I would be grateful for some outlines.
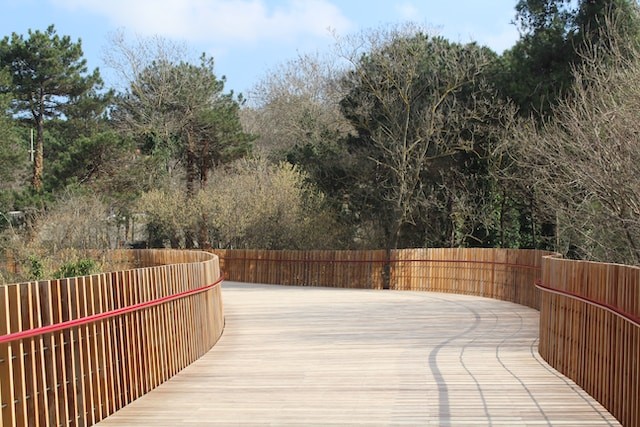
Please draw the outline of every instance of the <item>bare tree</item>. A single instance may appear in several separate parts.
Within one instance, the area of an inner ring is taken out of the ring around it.
[[[560,103],[554,114],[555,120],[540,127],[530,122],[523,126],[513,147],[528,178],[534,181],[536,193],[549,214],[555,217],[558,249],[570,255],[596,260],[635,264],[640,264],[640,143],[640,123],[637,118],[640,104],[640,52],[634,44],[617,37],[615,31],[608,31],[608,40],[585,48],[583,65],[575,71],[575,82],[571,96]]]
[[[243,121],[248,132],[259,135],[256,145],[261,152],[278,156],[297,145],[327,143],[332,143],[352,131],[352,127],[340,112],[339,102],[343,95],[338,81],[345,72],[331,55],[302,55],[297,58],[277,67],[266,75],[249,93],[250,106],[243,113]]]

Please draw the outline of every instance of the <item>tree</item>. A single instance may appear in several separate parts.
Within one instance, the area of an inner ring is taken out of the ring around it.
[[[5,212],[14,208],[12,198],[12,193],[19,188],[20,183],[26,172],[26,161],[28,153],[25,147],[19,143],[20,130],[11,116],[7,112],[10,108],[12,95],[8,93],[0,94],[0,212]],[[0,86],[8,85],[10,79],[6,71],[0,69]],[[0,217],[0,231],[10,224],[4,218]]]
[[[58,36],[52,24],[45,32],[29,30],[27,39],[15,33],[10,37],[5,37],[0,43],[0,66],[7,69],[11,77],[10,84],[0,87],[0,91],[13,93],[14,97],[12,104],[13,111],[19,116],[24,118],[36,128],[32,182],[33,189],[38,192],[42,190],[42,181],[44,166],[44,142],[45,122],[49,119],[72,114],[72,107],[92,96],[97,96],[95,91],[103,87],[98,68],[88,75],[80,40],[73,44],[69,36]]]
[[[274,158],[285,156],[294,149],[308,145],[320,145],[329,143],[347,135],[352,131],[352,127],[341,113],[339,103],[343,95],[339,82],[344,72],[330,56],[322,57],[318,55],[302,55],[278,67],[262,79],[250,92],[251,107],[245,116],[247,123],[259,137],[256,142],[257,148]]]
[[[344,57],[354,65],[343,82],[349,90],[341,104],[345,115],[358,133],[347,141],[350,150],[358,160],[353,170],[358,177],[350,198],[360,217],[374,222],[381,231],[381,242],[389,254],[392,249],[409,244],[464,245],[477,234],[478,226],[485,216],[481,210],[487,197],[480,188],[491,183],[484,179],[488,172],[486,159],[512,112],[496,98],[485,74],[496,57],[491,51],[473,44],[461,45],[433,36],[410,27],[397,30],[373,32],[351,44],[357,50],[345,51]],[[475,215],[462,214],[476,209]]]
[[[553,113],[554,120],[540,126],[533,121],[524,126],[513,142],[514,157],[518,159],[524,172],[520,179],[535,177],[534,190],[537,198],[543,203],[544,209],[556,223],[556,249],[570,256],[594,260],[640,265],[640,149],[638,142],[640,127],[636,118],[640,105],[640,62],[638,49],[625,38],[606,38],[600,33],[600,39],[607,42],[593,45],[591,50],[584,50],[582,65],[576,72],[570,96],[559,102]],[[603,55],[607,57],[608,61],[602,61]],[[611,31],[605,28],[607,34],[612,35]]]
[[[243,97],[224,92],[225,77],[219,78],[215,75],[213,59],[203,54],[197,64],[192,63],[184,49],[161,39],[143,40],[136,46],[131,46],[121,38],[116,38],[113,43],[115,47],[108,62],[126,79],[127,87],[117,100],[113,115],[114,121],[121,131],[135,139],[143,155],[161,159],[169,176],[184,178],[187,199],[192,199],[199,190],[206,187],[208,177],[217,166],[243,156],[250,151],[253,137],[243,131],[239,117],[240,106],[244,102]],[[207,229],[190,230],[185,239],[188,248],[194,245],[207,246]]]
[[[343,81],[350,89],[342,104],[344,113],[358,133],[349,140],[350,149],[360,160],[354,171],[361,177],[352,196],[361,215],[373,217],[383,231],[383,243],[388,250],[398,247],[406,227],[416,226],[424,215],[440,211],[451,213],[452,196],[465,187],[466,183],[458,180],[466,174],[479,173],[482,165],[476,161],[486,157],[490,151],[488,145],[499,133],[499,122],[509,116],[508,109],[495,99],[483,73],[496,57],[491,52],[474,44],[459,45],[437,37],[430,37],[421,32],[402,32],[394,31],[371,33],[365,38],[367,49],[364,53],[356,51],[346,53],[354,68]],[[452,239],[450,244],[461,244],[460,240]],[[445,213],[445,221],[452,225]],[[355,45],[363,46],[362,40]]]
[[[601,31],[604,27],[609,32],[616,32],[619,36],[638,42],[640,31],[640,23],[637,19],[637,3],[632,0],[581,0],[577,2],[566,0],[519,0],[516,6],[516,23],[520,32],[520,38],[516,45],[503,55],[501,78],[499,84],[503,95],[513,100],[524,117],[532,115],[539,119],[548,118],[553,108],[571,89],[573,81],[573,70],[580,67],[585,47],[607,42],[609,35]],[[616,26],[605,25],[607,17],[617,15]]]
[[[121,129],[137,138],[144,153],[163,154],[169,170],[179,164],[184,168],[187,193],[189,197],[206,185],[208,175],[213,167],[246,154],[250,149],[251,136],[243,132],[239,119],[239,109],[243,99],[231,93],[224,93],[224,77],[219,79],[214,73],[214,59],[202,54],[198,66],[189,62],[182,51],[163,41],[157,40],[157,49],[152,49],[143,41],[139,47],[130,47],[120,38],[115,43],[120,53],[120,58],[112,57],[110,63],[128,77],[129,86],[119,98],[113,116]],[[137,49],[142,54],[136,55]]]
[[[618,43],[618,51],[630,56],[636,49],[632,47],[638,44],[640,27],[637,11],[637,3],[632,0],[582,0],[578,1],[556,0],[520,0],[516,7],[516,21],[520,34],[520,39],[513,48],[504,53],[494,73],[496,86],[502,96],[515,104],[521,117],[534,119],[539,125],[552,120],[557,108],[573,90],[575,71],[594,58],[603,64],[617,60],[609,57],[611,50],[609,45],[612,40],[625,40],[625,49]],[[556,243],[556,217],[548,215],[544,201],[539,198],[531,178],[532,171],[522,164],[506,155],[496,159],[500,164],[498,168],[507,179],[500,179],[501,185],[506,190],[500,199],[505,208],[499,217],[508,219],[502,233],[510,238],[499,240],[509,245],[547,249],[553,249]]]
[[[600,50],[601,54],[614,51],[625,56],[635,53],[637,45],[640,41],[640,20],[639,7],[637,1],[631,0],[602,0],[596,1],[579,1],[579,6],[575,11],[573,19],[573,31],[570,37],[571,43],[575,46],[580,58],[579,63],[582,64],[583,60],[589,60],[594,47]],[[622,39],[626,41],[621,44]],[[616,46],[612,45],[612,41]]]
[[[285,161],[301,168],[308,179],[326,195],[328,204],[337,212],[342,208],[344,197],[350,184],[348,170],[351,166],[346,148],[339,142],[353,131],[351,124],[343,115],[339,104],[344,94],[339,81],[345,72],[335,55],[301,55],[269,72],[249,93],[250,107],[243,109],[243,123],[249,132],[258,135],[255,143],[257,151],[275,163]],[[342,220],[349,220],[343,214]]]

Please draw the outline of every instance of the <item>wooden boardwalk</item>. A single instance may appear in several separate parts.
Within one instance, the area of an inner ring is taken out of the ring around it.
[[[538,312],[512,303],[467,296],[435,293],[289,287],[227,283],[223,287],[226,321],[225,333],[214,349],[167,382],[100,423],[104,426],[312,425],[513,426],[606,426],[620,425],[610,414],[578,387],[546,364],[537,354]]]

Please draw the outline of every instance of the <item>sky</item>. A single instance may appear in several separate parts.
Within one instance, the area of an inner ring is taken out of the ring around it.
[[[158,36],[187,45],[196,55],[203,52],[214,57],[216,74],[227,78],[225,89],[245,93],[277,66],[295,58],[300,54],[329,51],[335,40],[335,35],[344,36],[366,30],[410,21],[427,27],[434,33],[457,42],[475,41],[500,53],[512,46],[518,38],[518,33],[513,23],[516,0],[189,0],[0,0],[0,36],[7,36],[14,32],[26,35],[29,29],[44,30],[51,24],[55,25],[58,34],[70,36],[74,41],[80,38],[89,69],[99,68],[108,87],[116,87],[115,73],[103,61],[110,48],[110,40],[115,32],[123,32],[127,38]]]

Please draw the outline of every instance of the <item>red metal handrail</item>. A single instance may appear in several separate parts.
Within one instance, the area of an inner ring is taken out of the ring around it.
[[[194,289],[140,303],[125,307],[72,320],[62,322],[50,325],[12,333],[0,336],[0,344],[24,339],[55,332],[79,326],[140,310],[183,298],[206,291],[223,282],[223,275],[213,283]]]
[[[480,264],[497,265],[527,269],[540,270],[541,266],[533,266],[525,264],[519,264],[502,262],[479,260],[457,260],[435,259],[402,259],[380,260],[364,260],[360,259],[350,260],[346,260],[342,259],[338,260],[324,259],[302,259],[298,258],[294,259],[280,259],[264,258],[226,257],[222,255],[219,255],[220,259],[224,261],[243,261],[286,262],[309,263],[389,263],[412,262],[437,263],[461,263]]]
[[[549,285],[543,284],[541,280],[535,281],[535,286],[540,289],[546,291],[560,295],[566,296],[575,299],[593,306],[599,307],[623,318],[636,326],[640,327],[640,317],[634,314],[625,311],[611,304],[599,301],[583,296],[571,291],[561,290],[553,288]]]

